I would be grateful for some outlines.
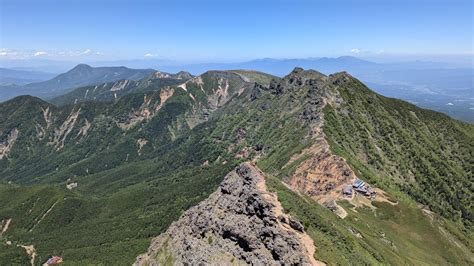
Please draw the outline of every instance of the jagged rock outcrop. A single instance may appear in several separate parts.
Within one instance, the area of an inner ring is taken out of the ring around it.
[[[160,265],[166,263],[196,265],[200,264],[211,265],[251,264],[258,265],[314,265],[320,263],[313,259],[314,246],[311,240],[300,223],[282,212],[282,208],[275,195],[266,191],[265,179],[262,173],[250,163],[243,163],[225,177],[218,190],[198,205],[186,211],[180,219],[172,224],[167,231],[154,239],[146,254],[140,255],[134,265]]]
[[[326,105],[339,106],[343,99],[335,88],[339,84],[346,82],[352,78],[347,73],[343,72],[328,76],[313,70],[305,70],[301,68],[295,68],[293,71],[282,79],[274,82],[269,86],[270,92],[277,94],[282,93],[291,94],[297,94],[296,98],[303,99],[302,102],[297,102],[296,108],[301,108],[298,118],[312,129],[309,135],[313,142],[311,146],[303,150],[301,154],[294,155],[289,164],[305,156],[308,158],[299,163],[293,172],[283,179],[288,184],[295,190],[310,196],[318,200],[323,199],[327,199],[328,194],[334,194],[336,190],[340,190],[343,185],[350,182],[357,177],[350,167],[344,159],[332,153],[323,130],[325,120],[323,110]]]

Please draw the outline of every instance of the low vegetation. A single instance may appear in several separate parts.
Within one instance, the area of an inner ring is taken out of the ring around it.
[[[345,103],[337,108],[327,106],[325,110],[326,121],[324,130],[334,152],[346,158],[355,169],[359,170],[363,178],[385,187],[395,186],[432,210],[449,219],[462,223],[469,228],[472,227],[474,194],[472,194],[473,186],[474,126],[451,119],[445,115],[435,112],[421,109],[402,101],[383,97],[372,92],[359,82],[355,81],[340,87],[340,91]]]
[[[287,165],[291,157],[313,144],[310,126],[302,117],[313,91],[306,89],[288,93],[269,89],[271,76],[254,71],[216,72],[207,73],[187,83],[185,88],[174,86],[173,96],[162,103],[159,88],[130,93],[112,102],[91,101],[58,107],[36,98],[25,96],[0,104],[0,143],[4,142],[13,129],[19,130],[19,136],[12,149],[0,163],[0,219],[13,219],[9,229],[0,238],[0,260],[23,264],[29,259],[25,252],[15,245],[33,245],[38,253],[37,262],[42,264],[50,254],[62,256],[66,264],[130,264],[147,249],[151,238],[160,234],[186,210],[204,199],[217,188],[223,177],[242,161],[254,159],[261,170],[273,176],[266,183],[276,192],[285,209],[301,221],[317,246],[316,259],[334,264],[417,264],[421,262],[433,264],[472,264],[472,190],[473,126],[456,121],[438,113],[420,109],[405,102],[385,98],[374,93],[357,81],[330,86],[339,92],[344,102],[339,107],[327,105],[324,111],[324,133],[333,153],[345,158],[359,177],[388,191],[399,205],[379,204],[376,210],[358,208],[355,213],[346,202],[339,202],[350,214],[343,221],[311,199],[291,191],[281,182],[305,157]],[[79,114],[75,123],[65,123],[74,111]],[[428,206],[432,212],[423,213],[415,202]],[[125,129],[119,125],[134,119],[139,121]],[[54,144],[55,136],[64,137],[64,146]],[[65,185],[77,182],[77,187],[70,190]],[[249,82],[244,81],[239,75],[248,75]],[[45,110],[49,110],[51,119],[46,119]],[[88,121],[92,126],[83,133]],[[170,262],[172,258],[164,256],[164,260]],[[266,84],[255,86],[254,81]]]

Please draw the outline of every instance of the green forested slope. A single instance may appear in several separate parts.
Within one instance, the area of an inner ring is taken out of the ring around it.
[[[317,245],[316,258],[332,264],[401,264],[421,262],[435,264],[468,264],[472,251],[469,216],[472,212],[472,127],[436,113],[420,109],[406,103],[376,95],[356,80],[342,74],[327,78],[316,72],[296,72],[281,80],[257,72],[235,71],[211,71],[187,82],[185,87],[172,86],[174,93],[162,103],[163,88],[152,89],[123,96],[111,103],[93,101],[58,107],[32,97],[21,97],[0,105],[0,142],[6,140],[13,129],[18,129],[19,135],[8,155],[0,161],[0,221],[11,218],[12,222],[6,233],[0,237],[0,261],[25,261],[25,252],[14,245],[34,245],[38,253],[37,264],[42,263],[49,254],[64,256],[65,264],[130,264],[137,255],[145,251],[151,238],[160,234],[187,209],[212,193],[225,175],[241,161],[254,159],[262,170],[279,178],[270,177],[268,182],[271,189],[277,192],[284,208],[302,221]],[[328,92],[339,93],[343,100],[339,106],[326,105],[324,112],[324,132],[334,152],[345,158],[362,178],[386,189],[401,203],[396,206],[381,204],[376,211],[359,208],[342,221],[311,199],[289,190],[280,180],[294,170],[294,164],[286,165],[291,157],[313,144],[309,120],[321,123],[323,116],[310,111],[321,105]],[[78,117],[60,149],[54,142],[58,130],[76,112]],[[426,216],[414,203],[413,199],[430,206],[432,210],[448,218]],[[156,113],[125,129],[120,125],[148,111],[157,110]],[[46,124],[44,112],[49,106],[51,126]],[[78,183],[78,187],[68,191],[65,184]],[[83,131],[87,123],[92,124],[85,135]],[[38,134],[40,125],[45,130],[44,136]],[[437,228],[447,228],[446,236]],[[354,236],[356,231],[361,233],[362,238]],[[6,245],[6,240],[13,241],[11,246]],[[439,254],[430,257],[430,251]]]
[[[176,88],[173,94],[153,117],[146,119],[126,130],[121,130],[117,123],[128,120],[130,113],[141,109],[145,95],[150,102],[149,109],[160,104],[160,90],[129,95],[112,104],[89,102],[65,106],[59,108],[33,97],[20,97],[0,105],[2,140],[7,140],[12,129],[18,129],[19,136],[11,151],[1,162],[0,207],[0,221],[11,218],[12,222],[6,234],[1,237],[0,258],[22,260],[25,254],[23,249],[13,249],[17,245],[28,245],[33,244],[38,254],[37,263],[44,262],[49,254],[62,255],[67,263],[80,264],[96,263],[119,264],[130,264],[139,253],[146,249],[150,238],[159,234],[186,209],[203,199],[215,189],[224,175],[236,165],[237,160],[226,151],[225,147],[216,144],[210,131],[215,124],[210,122],[205,125],[193,122],[193,131],[185,118],[203,122],[203,118],[197,118],[193,110],[211,110],[206,95],[212,92],[221,77],[221,73],[209,73],[202,76],[205,83],[201,86],[190,86],[185,90]],[[61,127],[76,111],[79,115],[61,149],[51,143]],[[231,76],[227,93],[231,95],[244,83],[238,76]],[[51,124],[48,128],[43,112],[48,108],[51,113]],[[85,136],[78,135],[87,121],[92,125]],[[71,191],[65,188],[67,183],[77,182],[79,186]],[[137,146],[137,139],[144,139],[148,141],[140,151]],[[46,137],[40,138],[37,131],[38,126],[45,128]],[[5,245],[6,241],[12,241],[12,245]],[[189,93],[196,95],[193,100]],[[51,211],[44,215],[50,207]],[[38,220],[42,221],[34,226]]]
[[[357,80],[351,78],[348,82],[341,84],[339,90],[345,103],[336,108],[329,106],[325,109],[326,122],[324,129],[327,137],[335,151],[346,156],[356,165],[363,165],[367,172],[363,174],[365,178],[385,186],[395,185],[419,202],[430,207],[434,211],[456,221],[462,221],[471,227],[473,218],[474,186],[474,126],[450,118],[443,114],[418,108],[413,105],[400,100],[387,98],[374,93]]]
[[[437,265],[468,265],[472,264],[472,245],[470,249],[461,245],[462,241],[468,241],[460,231],[456,231],[461,240],[447,236],[451,235],[439,229],[450,225],[450,222],[441,218],[429,217],[409,201],[402,201],[394,206],[388,203],[376,203],[377,210],[372,210],[368,208],[358,208],[355,212],[349,202],[340,203],[350,214],[344,219],[335,219],[335,215],[321,205],[315,204],[310,198],[297,194],[286,187],[277,178],[271,178],[266,182],[272,190],[277,192],[279,198],[285,210],[302,222],[315,243],[316,247],[315,258],[329,264],[338,265],[377,265],[381,264],[400,265],[416,265],[420,264]]]
[[[193,76],[186,72],[181,72],[177,74],[171,74],[159,72],[155,72],[144,78],[139,80],[125,79],[127,80],[120,80],[107,83],[89,86],[81,87],[54,98],[49,101],[52,103],[59,106],[80,102],[93,101],[113,101],[123,96],[133,93],[152,91],[160,90],[163,87],[177,85],[185,82]]]

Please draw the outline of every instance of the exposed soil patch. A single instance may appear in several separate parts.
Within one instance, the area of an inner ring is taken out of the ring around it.
[[[2,223],[0,225],[1,232],[0,233],[0,237],[7,231],[12,220],[10,217],[9,219],[8,219],[4,221],[2,219]]]
[[[141,154],[142,148],[149,142],[145,139],[141,138],[137,140],[138,151],[137,151],[140,156]]]
[[[6,140],[5,141],[1,141],[0,139],[0,160],[7,156],[8,154],[11,150],[14,144],[17,140],[19,135],[19,131],[17,128],[13,128],[8,135]]]
[[[55,146],[57,150],[59,150],[63,148],[66,140],[68,136],[72,131],[75,125],[78,120],[81,109],[80,107],[79,109],[75,111],[74,108],[64,122],[62,123],[60,127],[54,130],[54,134],[53,139],[49,144]]]
[[[159,103],[152,104],[152,99],[147,97],[145,94],[144,98],[143,103],[138,109],[131,112],[126,119],[122,122],[117,122],[117,125],[123,130],[128,130],[143,121],[153,118],[164,105],[169,98],[174,94],[174,89],[169,87],[161,88],[159,97],[160,99]]]
[[[329,150],[329,146],[325,140],[320,139],[310,147],[301,153],[311,156],[299,164],[293,174],[285,180],[292,188],[312,197],[318,201],[324,199],[335,191],[341,190],[343,185],[350,182],[356,178],[355,174],[343,158],[332,154]],[[289,162],[299,160],[299,157],[295,156]]]
[[[26,252],[30,258],[30,262],[32,266],[34,266],[37,254],[35,249],[33,245],[18,245],[18,247],[22,247]]]

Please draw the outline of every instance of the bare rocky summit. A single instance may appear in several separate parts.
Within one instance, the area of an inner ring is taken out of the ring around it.
[[[243,264],[270,265],[314,265],[320,263],[313,259],[314,247],[312,240],[304,231],[303,227],[298,221],[283,213],[282,208],[275,194],[266,191],[265,179],[262,173],[251,163],[243,163],[227,175],[216,192],[198,205],[186,211],[178,221],[173,223],[166,232],[153,239],[147,253],[139,256],[134,265],[188,264],[193,265],[201,264],[212,265],[239,265]]]

